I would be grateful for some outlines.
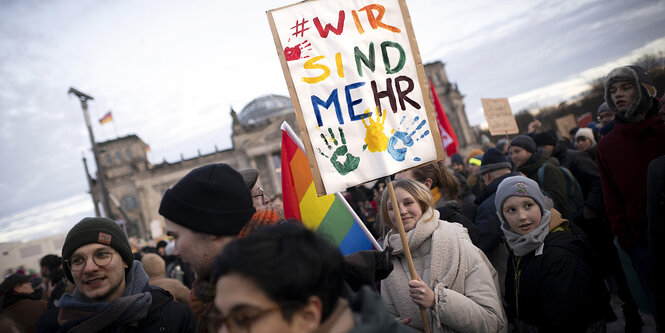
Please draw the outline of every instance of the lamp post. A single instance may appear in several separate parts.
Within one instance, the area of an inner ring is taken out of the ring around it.
[[[99,153],[92,129],[89,115],[87,101],[94,98],[70,86],[68,93],[76,95],[80,101],[89,135],[92,147],[93,154],[97,168],[97,180],[99,184],[102,195],[102,202],[105,216],[111,218],[112,218],[110,208],[108,192],[105,185],[104,178],[103,167],[100,162]],[[98,212],[97,208],[95,212]]]

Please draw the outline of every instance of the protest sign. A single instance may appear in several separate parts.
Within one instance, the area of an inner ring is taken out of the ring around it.
[[[426,163],[444,158],[439,132],[428,89],[427,80],[419,53],[407,8],[404,0],[391,0],[378,3],[360,0],[311,0],[268,11],[268,18],[314,179],[317,194],[324,195]]]
[[[481,101],[484,112],[490,131],[490,135],[500,135],[515,134],[519,132],[519,130],[514,116],[512,113],[508,98],[501,98],[491,99],[481,98]]]
[[[569,133],[571,129],[577,127],[577,122],[575,117],[572,113],[568,115],[564,116],[556,119],[556,124],[558,129],[562,136],[572,140],[572,139]]]

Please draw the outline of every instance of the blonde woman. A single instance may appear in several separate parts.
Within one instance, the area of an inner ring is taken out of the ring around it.
[[[505,325],[505,317],[500,298],[498,282],[496,273],[483,253],[471,243],[467,232],[461,225],[439,220],[439,212],[432,208],[433,200],[431,192],[422,184],[413,180],[401,179],[393,183],[399,207],[393,207],[389,195],[389,191],[384,191],[381,207],[382,222],[392,230],[385,236],[384,245],[389,245],[394,249],[391,259],[395,269],[381,284],[382,298],[391,312],[403,323],[418,330],[424,330],[419,307],[425,308],[429,316],[431,332],[450,332],[454,331],[475,332],[499,332]],[[396,225],[396,213],[401,216],[415,268],[419,276],[418,280],[411,280],[403,248]]]

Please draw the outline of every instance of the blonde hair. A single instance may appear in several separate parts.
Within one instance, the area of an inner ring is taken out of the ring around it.
[[[408,179],[401,179],[393,181],[393,187],[396,189],[401,188],[407,191],[418,203],[423,213],[424,213],[433,206],[433,198],[429,189],[427,189],[425,185],[417,181]],[[391,199],[389,198],[390,194],[387,188],[383,193],[381,201],[380,211],[381,221],[384,225],[394,230],[395,228],[391,223],[388,213],[388,204],[392,205]]]

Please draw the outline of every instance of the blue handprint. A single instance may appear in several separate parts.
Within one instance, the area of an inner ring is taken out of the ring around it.
[[[409,133],[410,128],[420,120],[419,116],[416,116],[408,127],[404,131],[400,130],[395,131],[389,139],[387,150],[390,155],[398,162],[404,161],[408,147],[412,147],[414,143],[413,135],[418,131],[427,123],[425,119],[422,120],[413,131]],[[431,133],[428,128],[423,134],[414,140],[417,141]],[[401,148],[396,148],[396,145],[401,141],[404,146]],[[399,124],[400,129],[406,117],[403,116]],[[414,160],[419,161],[420,157],[415,157]]]

